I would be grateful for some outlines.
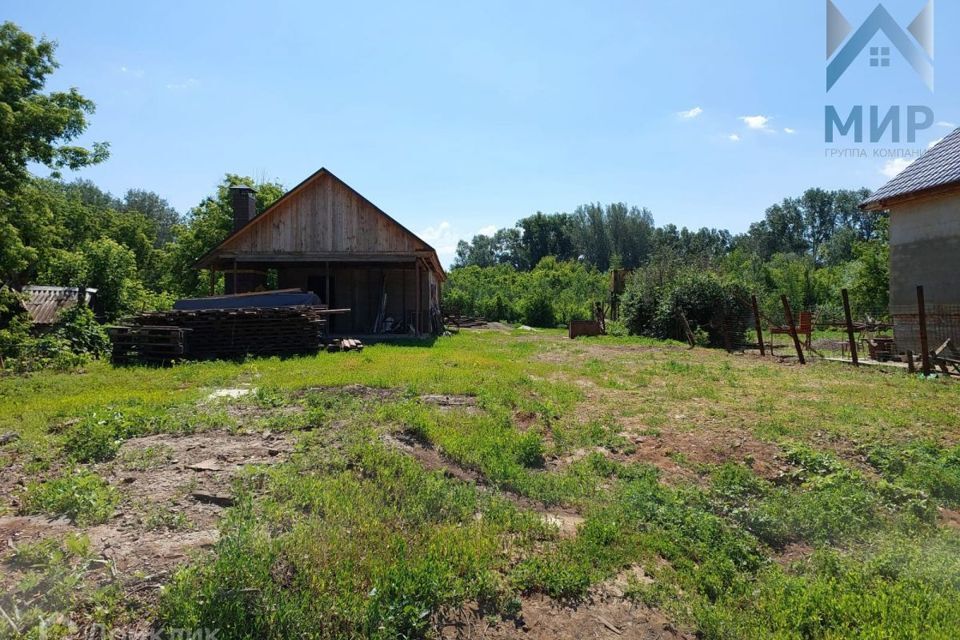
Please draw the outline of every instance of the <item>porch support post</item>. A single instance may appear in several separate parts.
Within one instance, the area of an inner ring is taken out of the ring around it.
[[[416,332],[419,337],[422,333],[421,311],[422,303],[422,291],[419,260],[415,258],[416,289],[416,294],[417,298],[416,303]]]

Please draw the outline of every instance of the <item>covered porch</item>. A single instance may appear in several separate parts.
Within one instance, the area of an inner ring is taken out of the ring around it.
[[[369,260],[336,258],[297,259],[274,257],[267,259],[253,259],[249,255],[226,261],[221,260],[210,267],[211,291],[222,273],[224,277],[224,292],[228,294],[263,290],[297,288],[313,292],[331,309],[351,309],[350,313],[331,317],[329,330],[332,335],[403,336],[431,334],[439,328],[434,325],[434,312],[439,310],[440,283],[428,260],[420,256],[377,257]]]

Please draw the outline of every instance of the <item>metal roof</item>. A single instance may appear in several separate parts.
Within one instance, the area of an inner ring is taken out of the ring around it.
[[[927,192],[953,186],[960,187],[960,128],[958,128],[911,164],[898,175],[859,205],[865,209],[877,210],[886,208],[893,202]]]
[[[60,312],[76,305],[78,300],[79,292],[77,288],[52,286],[31,285],[23,288],[23,292],[27,297],[22,303],[34,324],[53,324]],[[89,288],[85,290],[87,295],[86,299],[88,303],[96,293],[96,289]]]

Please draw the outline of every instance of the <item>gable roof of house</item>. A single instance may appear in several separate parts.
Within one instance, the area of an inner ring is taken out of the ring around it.
[[[911,164],[898,175],[863,202],[861,208],[874,211],[886,209],[893,204],[927,195],[933,195],[956,190],[960,191],[960,128],[958,128]]]
[[[271,217],[278,211],[282,210],[282,205],[296,194],[301,192],[325,176],[328,176],[351,192],[371,208],[394,224],[403,232],[425,247],[425,251],[431,254],[431,261],[442,278],[445,275],[437,254],[434,248],[418,236],[370,201],[355,189],[323,166],[300,183],[285,193],[260,214],[255,216],[240,227],[234,230],[217,245],[208,251],[194,262],[194,268],[205,268],[208,264],[225,246],[258,224]]]

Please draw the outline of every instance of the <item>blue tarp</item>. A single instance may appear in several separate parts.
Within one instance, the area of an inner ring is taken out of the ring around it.
[[[251,308],[270,308],[296,306],[315,306],[321,304],[320,298],[312,292],[292,291],[281,291],[271,292],[266,292],[202,298],[184,299],[176,301],[173,306],[173,310],[201,310]]]

